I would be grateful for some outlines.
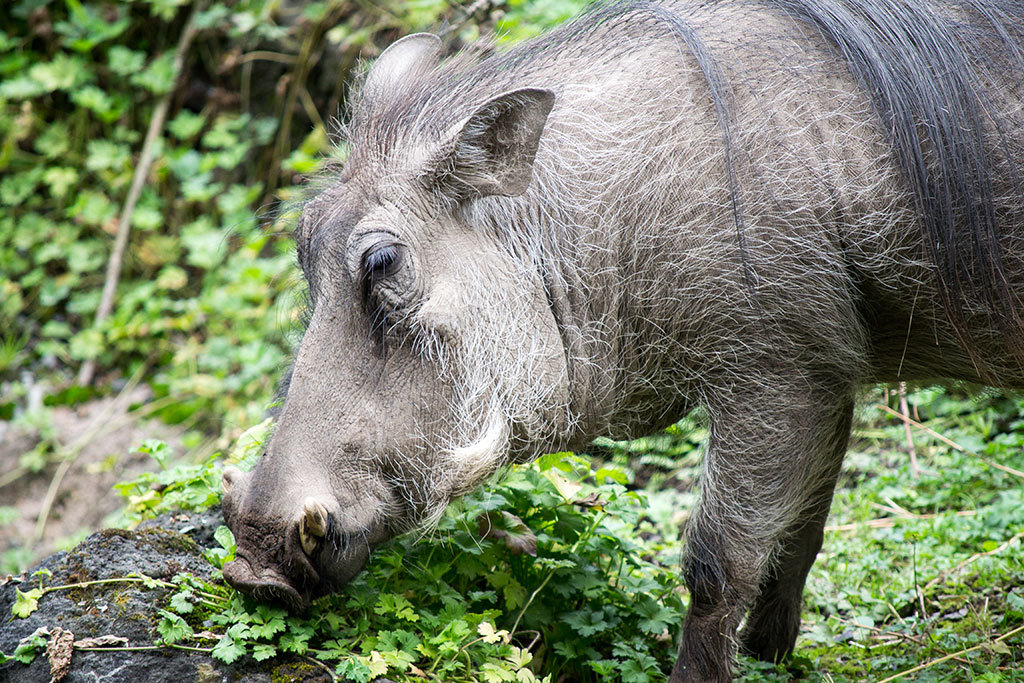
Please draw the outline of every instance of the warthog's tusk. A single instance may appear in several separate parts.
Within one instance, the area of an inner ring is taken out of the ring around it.
[[[326,508],[315,499],[310,497],[305,500],[303,514],[299,525],[300,541],[304,551],[308,556],[316,549],[320,539],[326,535],[328,514]]]

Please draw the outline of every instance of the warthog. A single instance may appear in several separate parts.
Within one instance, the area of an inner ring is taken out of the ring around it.
[[[295,241],[310,293],[310,315],[273,437],[253,473],[225,472],[224,515],[238,542],[238,558],[223,569],[226,579],[243,591],[299,607],[349,581],[365,565],[373,545],[438,517],[445,505],[508,462],[524,462],[546,451],[584,447],[598,434],[625,438],[663,428],[700,404],[711,421],[699,507],[688,520],[684,564],[691,600],[672,681],[727,680],[736,647],[773,661],[795,646],[804,580],[815,558],[849,433],[855,390],[866,382],[951,379],[1024,387],[1021,299],[1024,295],[1024,75],[1024,3],[1019,0],[684,0],[601,5],[546,35],[481,60],[459,55],[443,61],[440,39],[421,33],[394,42],[368,70],[354,99],[345,135],[350,152],[342,170],[330,173],[304,208]]]

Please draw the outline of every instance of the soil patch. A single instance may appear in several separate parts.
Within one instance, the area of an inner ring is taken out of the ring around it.
[[[149,457],[134,450],[147,438],[156,438],[167,442],[180,456],[182,429],[154,420],[142,420],[132,407],[143,404],[152,397],[149,387],[139,386],[118,396],[93,400],[73,407],[57,406],[46,409],[46,425],[31,429],[0,421],[0,507],[13,508],[14,512],[0,530],[0,567],[13,572],[34,564],[60,547],[66,547],[93,530],[112,524],[125,500],[112,488],[115,483],[136,477],[144,471],[155,471],[159,465]],[[37,446],[45,438],[49,452],[46,467],[33,473],[21,465],[22,456]]]

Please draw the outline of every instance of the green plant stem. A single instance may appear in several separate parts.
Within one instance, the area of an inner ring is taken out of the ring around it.
[[[100,647],[75,647],[74,649],[80,651],[94,651],[98,652],[111,651],[147,651],[160,650],[168,648],[189,651],[207,653],[211,653],[214,648],[204,648],[184,646],[175,644],[165,644],[161,645],[141,646],[122,646]]]
[[[96,585],[118,583],[135,583],[154,584],[159,587],[175,590],[182,588],[177,584],[147,577],[113,577],[115,578],[99,579],[55,586],[40,586],[43,595],[62,590],[90,587]],[[229,599],[207,592],[193,590],[193,594],[200,597],[201,601],[211,607],[219,607],[224,603],[229,602]]]
[[[509,632],[514,635],[517,631],[517,627],[529,606],[554,575],[557,569],[552,569],[541,583],[532,593],[520,611],[512,627]],[[578,549],[579,545],[590,537],[605,517],[607,513],[601,512],[595,519],[592,525],[577,540],[570,549],[570,554],[575,553]]]

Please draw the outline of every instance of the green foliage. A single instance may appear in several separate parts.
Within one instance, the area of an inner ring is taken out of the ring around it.
[[[300,317],[289,229],[300,182],[319,171],[332,148],[325,125],[344,103],[341,84],[358,55],[371,56],[401,34],[461,23],[464,8],[436,0],[366,3],[213,2],[194,17],[199,33],[178,75],[171,59],[193,0],[15,1],[0,17],[0,379],[9,389],[0,403],[0,416],[39,434],[38,444],[19,458],[25,472],[42,471],[57,449],[48,405],[94,395],[55,392],[42,407],[28,410],[21,370],[53,375],[54,385],[65,384],[84,360],[95,360],[105,381],[140,371],[155,392],[154,413],[196,429],[191,442],[220,434],[219,448],[260,419],[291,348],[286,333]],[[351,680],[420,680],[422,674],[446,681],[660,680],[670,663],[681,618],[678,529],[694,505],[698,462],[705,430],[698,415],[658,435],[630,442],[596,441],[593,462],[565,454],[550,455],[453,505],[427,539],[402,538],[378,550],[366,571],[339,595],[318,600],[306,618],[296,618],[181,574],[169,583],[141,577],[123,579],[170,590],[156,625],[162,645],[200,647],[225,662],[293,655],[313,657]],[[921,421],[965,450],[916,429],[915,444],[926,473],[915,479],[908,469],[902,421],[866,411],[836,497],[825,546],[807,584],[805,618],[796,656],[779,666],[742,661],[740,680],[877,679],[927,662],[931,680],[1020,680],[1024,604],[1021,535],[1024,531],[1024,402],[994,395],[970,402],[958,392],[929,388],[909,395]],[[165,443],[147,442],[139,449],[157,462],[158,471],[121,484],[128,523],[163,511],[217,504],[224,461],[251,465],[270,426],[264,422],[242,436],[226,459],[215,454],[180,464]],[[167,93],[173,106],[154,146],[154,162],[132,215],[129,247],[111,318],[93,325],[112,244],[153,111]],[[508,0],[493,17],[504,42],[530,37],[579,10],[585,0]],[[217,568],[234,557],[234,540],[223,526],[206,558]],[[47,633],[36,633],[0,660],[31,661],[46,645]],[[16,591],[14,616],[29,616],[51,586]],[[453,39],[470,41],[482,30],[471,20]],[[16,513],[2,509],[0,525],[13,521]],[[28,561],[4,555],[3,568]]]
[[[10,656],[0,652],[0,665],[13,661],[23,664],[30,664],[40,653],[44,652],[49,641],[49,633],[47,629],[41,628],[29,636],[21,640],[13,653]]]
[[[171,597],[158,628],[165,643],[180,643],[195,635],[191,619],[215,624],[220,639],[211,654],[227,664],[249,655],[258,661],[282,653],[302,654],[330,664],[339,676],[361,681],[384,675],[397,681],[418,679],[423,673],[445,681],[525,681],[555,679],[630,681],[662,680],[674,654],[673,636],[682,619],[678,572],[645,558],[651,555],[679,553],[674,541],[647,543],[641,537],[646,497],[615,482],[591,483],[593,472],[585,458],[557,453],[532,466],[513,468],[499,483],[470,495],[451,507],[425,542],[407,535],[379,550],[367,570],[341,594],[316,600],[306,618],[289,616],[282,610],[234,594],[221,610],[196,612],[194,586],[186,583]],[[529,530],[536,544],[531,553],[491,532],[490,519],[509,519],[521,537]],[[235,548],[225,528],[220,538],[229,556]]]
[[[1024,437],[1024,402],[995,395],[969,400],[960,392],[929,387],[907,396],[929,431],[914,429],[914,444],[923,472],[916,479],[910,467],[902,421],[889,414],[858,430],[844,468],[843,487],[837,492],[825,545],[808,581],[802,653],[816,668],[846,679],[874,679],[977,646],[969,655],[930,666],[927,673],[940,679],[970,680],[1001,670],[1021,671],[1023,638],[1020,633],[998,640],[1024,623],[1013,587],[1024,579],[1024,564],[1019,549],[1024,530],[1023,488],[1024,452],[1011,446]],[[998,468],[1010,467],[1016,474]]]
[[[139,451],[148,454],[160,463],[161,470],[157,472],[143,472],[136,479],[115,484],[115,489],[128,500],[124,513],[124,521],[136,523],[146,517],[173,510],[186,510],[205,509],[220,502],[224,460],[220,453],[214,453],[201,462],[192,464],[179,464],[169,468],[164,465],[171,452],[167,444],[154,439],[148,439],[140,446]],[[266,420],[243,433],[228,456],[227,461],[249,468],[259,455],[271,428],[271,420]],[[226,553],[211,552],[208,559],[219,566],[225,562]]]
[[[161,636],[183,645],[201,646],[200,624],[219,638],[211,653],[224,662],[298,654],[318,660],[350,680],[418,680],[424,675],[447,681],[612,680],[635,681],[662,680],[671,665],[684,609],[680,591],[678,527],[695,502],[692,490],[675,490],[695,478],[702,423],[698,415],[655,437],[629,442],[600,441],[601,459],[557,453],[509,470],[504,477],[454,503],[426,538],[405,536],[377,549],[367,569],[338,595],[320,598],[302,618],[215,586],[182,580],[161,614]],[[784,681],[796,676],[817,679],[825,671],[835,680],[878,679],[922,665],[940,679],[1018,680],[1004,673],[1019,669],[1024,638],[1024,564],[1017,552],[1024,530],[1020,482],[1024,456],[1011,446],[1024,436],[1024,402],[995,396],[972,402],[950,392],[927,390],[909,396],[928,428],[959,445],[971,443],[980,454],[961,451],[928,432],[917,431],[916,447],[926,473],[914,480],[905,453],[903,423],[880,412],[864,413],[871,421],[858,429],[842,478],[851,486],[838,491],[824,550],[808,579],[804,624],[795,655],[779,666],[741,659],[738,676],[743,681]],[[261,425],[229,458],[251,467],[269,426]],[[216,534],[222,548],[206,555],[218,567],[234,555],[234,541],[223,526]],[[640,479],[655,483],[655,489],[638,490]]]
[[[1,45],[18,50],[0,55],[0,176],[0,325],[21,331],[3,339],[0,373],[15,364],[73,369],[89,358],[104,368],[136,368],[143,362],[159,368],[148,378],[160,397],[174,396],[161,414],[170,421],[188,420],[206,429],[250,423],[259,415],[289,350],[283,334],[294,306],[285,294],[292,280],[291,241],[281,236],[287,221],[264,231],[255,216],[267,188],[260,179],[276,142],[277,121],[272,111],[246,110],[238,102],[203,103],[175,111],[155,144],[155,161],[131,220],[131,240],[112,315],[99,326],[92,325],[114,233],[135,171],[142,141],[160,95],[189,86],[174,73],[172,57],[188,2],[106,3],[69,2],[61,4],[17,2],[0,25]],[[216,16],[208,14],[188,68],[191,79],[206,78],[199,54],[218,55],[256,39],[238,28],[242,22],[256,28],[271,11],[260,3],[242,2]],[[237,91],[237,72],[222,79],[216,86]]]
[[[17,617],[23,618],[27,617],[37,609],[39,599],[44,592],[38,588],[23,592],[16,588],[16,596],[15,603],[12,608],[12,614]]]
[[[546,29],[563,22],[577,14],[594,0],[507,0],[508,10],[498,23],[497,29],[503,40],[510,42],[515,42],[538,35]]]

